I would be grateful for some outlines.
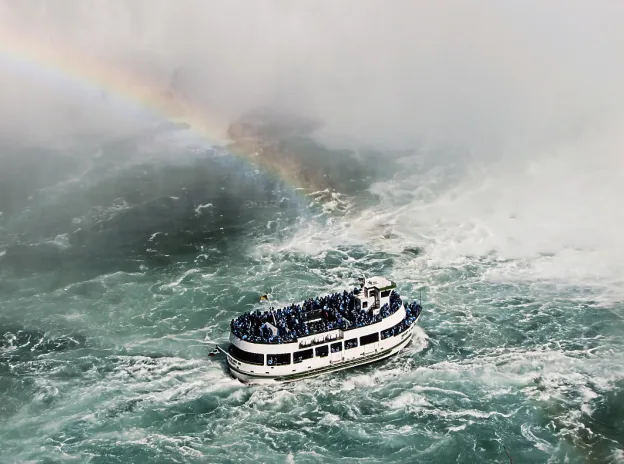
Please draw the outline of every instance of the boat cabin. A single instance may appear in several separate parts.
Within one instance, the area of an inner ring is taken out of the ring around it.
[[[357,303],[362,310],[373,310],[373,314],[378,314],[381,308],[386,304],[390,305],[390,295],[392,290],[397,287],[395,283],[383,277],[374,277],[369,279],[361,278],[361,288],[359,292],[355,297]]]

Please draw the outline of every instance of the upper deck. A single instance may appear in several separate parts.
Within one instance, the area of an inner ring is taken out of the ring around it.
[[[364,280],[360,288],[306,300],[301,304],[294,304],[277,310],[246,313],[231,321],[231,333],[242,340],[253,343],[278,344],[295,342],[300,338],[332,331],[339,329],[345,331],[366,326],[378,322],[395,313],[402,305],[401,296],[392,289],[396,287],[394,283],[381,277]]]

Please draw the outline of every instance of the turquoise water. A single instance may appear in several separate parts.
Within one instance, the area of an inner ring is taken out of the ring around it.
[[[465,213],[470,221],[457,221],[471,192],[462,189],[462,166],[447,167],[442,160],[398,160],[387,179],[368,178],[366,191],[308,196],[224,153],[182,151],[183,156],[144,156],[133,143],[109,146],[92,156],[65,154],[46,165],[52,154],[24,154],[3,174],[0,225],[0,462],[93,463],[187,462],[192,463],[275,462],[279,463],[492,462],[512,462],[624,462],[624,305],[611,285],[614,275],[598,274],[585,283],[567,270],[586,251],[562,247],[549,252],[506,253],[530,233],[525,223],[485,234],[483,223],[493,224],[491,211]],[[350,287],[361,273],[386,275],[397,282],[400,294],[412,301],[422,291],[424,310],[415,340],[402,354],[381,363],[287,385],[246,387],[229,376],[223,361],[208,357],[215,343],[226,341],[231,317],[258,306],[258,296],[270,290],[278,305]],[[442,209],[446,217],[430,219],[433,210]]]

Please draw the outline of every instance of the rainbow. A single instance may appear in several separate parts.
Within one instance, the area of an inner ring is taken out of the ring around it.
[[[227,121],[185,99],[163,90],[162,86],[146,77],[125,69],[117,64],[108,62],[66,44],[49,40],[45,42],[18,32],[0,23],[0,63],[6,59],[10,62],[25,64],[29,67],[53,73],[69,81],[76,81],[91,88],[111,94],[136,107],[167,121],[186,123],[192,132],[212,145],[233,142],[226,137]],[[244,158],[257,168],[279,177],[297,190],[307,190],[306,186],[301,186],[301,180],[293,163],[280,163],[277,158],[259,156],[249,148],[237,148],[237,144],[230,143],[227,148],[231,154]]]

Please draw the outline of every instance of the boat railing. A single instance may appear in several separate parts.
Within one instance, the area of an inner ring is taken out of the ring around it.
[[[299,348],[305,348],[309,347],[323,344],[335,341],[342,340],[344,337],[342,330],[337,333],[332,334],[321,338],[319,337],[309,340],[302,340],[299,344]]]

